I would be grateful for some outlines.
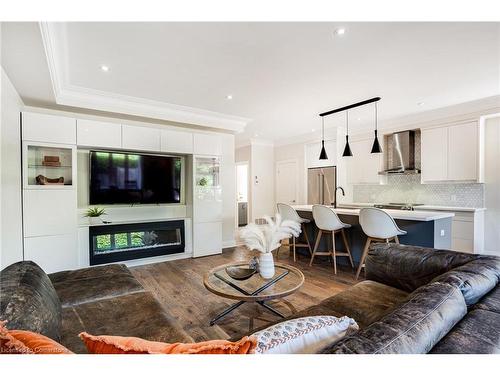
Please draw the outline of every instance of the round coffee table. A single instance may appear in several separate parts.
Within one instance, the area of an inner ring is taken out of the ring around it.
[[[297,291],[303,284],[305,279],[303,273],[296,268],[288,265],[279,263],[275,264],[275,275],[270,279],[264,279],[257,273],[253,275],[247,280],[236,280],[230,277],[226,271],[226,267],[237,266],[247,266],[249,262],[240,262],[223,265],[215,268],[207,273],[204,278],[204,286],[211,292],[222,297],[239,301],[223,311],[210,321],[210,326],[246,302],[256,302],[280,317],[284,318],[285,316],[275,309],[266,304],[266,301],[285,297]]]

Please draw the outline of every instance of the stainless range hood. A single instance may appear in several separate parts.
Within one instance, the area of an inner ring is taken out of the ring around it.
[[[383,175],[394,174],[416,174],[420,173],[420,170],[415,168],[415,130],[410,130],[392,134],[388,140],[388,169],[387,169],[378,173]]]

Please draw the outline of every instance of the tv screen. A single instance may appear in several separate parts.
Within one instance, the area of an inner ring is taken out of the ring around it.
[[[180,203],[181,175],[181,157],[97,151],[90,151],[90,204],[127,204],[138,203],[147,204],[170,203]]]

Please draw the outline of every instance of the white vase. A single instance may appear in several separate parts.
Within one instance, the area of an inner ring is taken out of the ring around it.
[[[101,217],[89,217],[89,223],[92,225],[98,225],[103,223]]]
[[[267,279],[269,279],[273,277],[275,273],[275,270],[274,261],[272,253],[261,253],[259,259],[259,272],[262,278]]]

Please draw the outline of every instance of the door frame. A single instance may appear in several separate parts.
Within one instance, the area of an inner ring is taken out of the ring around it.
[[[295,200],[295,204],[298,204],[299,196],[299,186],[298,165],[298,158],[293,158],[291,159],[287,159],[276,161],[275,166],[275,197],[274,195],[275,206],[278,202],[277,203],[278,191],[278,174],[279,166],[284,164],[293,163],[294,163],[295,167]]]
[[[239,222],[238,217],[239,219],[238,204],[238,166],[245,165],[247,166],[247,223],[250,223],[250,213],[251,195],[250,172],[250,161],[241,161],[235,163],[235,191],[236,195],[235,204],[235,228],[239,230]]]

